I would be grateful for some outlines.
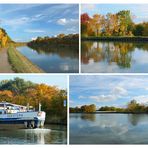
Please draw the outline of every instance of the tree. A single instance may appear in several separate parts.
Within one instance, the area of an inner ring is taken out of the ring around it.
[[[30,81],[26,81],[23,79],[17,77],[15,78],[13,79],[15,80],[11,80],[9,81],[5,80],[1,81],[0,86],[0,90],[7,90],[5,89],[12,91],[16,94],[18,94],[22,93],[29,88],[35,87],[34,86],[35,84]]]
[[[81,111],[82,112],[91,113],[96,111],[96,106],[93,104],[89,105],[84,105],[80,107]]]
[[[90,18],[88,14],[86,13],[85,13],[81,15],[81,33],[83,36],[87,36],[89,31],[88,29],[89,25]]]
[[[134,33],[135,36],[142,36],[143,35],[144,27],[142,24],[139,24],[135,26]]]
[[[65,37],[65,34],[61,34],[57,35],[57,38],[61,38]]]

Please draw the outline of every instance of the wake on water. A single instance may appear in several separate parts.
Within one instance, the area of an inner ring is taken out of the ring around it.
[[[21,129],[24,131],[28,133],[47,133],[51,132],[51,129],[41,128],[37,128],[33,129]]]

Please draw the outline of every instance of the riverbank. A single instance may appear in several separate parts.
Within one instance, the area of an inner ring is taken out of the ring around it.
[[[7,49],[8,48],[3,48],[1,49],[0,50],[0,60],[1,58],[0,67],[0,73],[14,73],[14,71],[13,71],[11,66],[8,60]]]
[[[44,73],[44,71],[40,69],[40,68],[35,65],[29,60],[18,51],[15,48],[15,47],[11,45],[11,46],[8,47],[7,51],[8,55],[8,59],[11,66],[12,66],[12,70],[17,73]]]
[[[124,42],[147,42],[148,41],[148,37],[144,37],[140,36],[136,37],[119,37],[115,36],[107,37],[95,37],[91,36],[93,37],[82,37],[81,40],[84,41],[114,41],[114,42],[118,41],[119,43],[119,41]]]
[[[63,118],[65,117],[61,118],[63,117],[59,116],[54,115],[56,116],[51,115],[53,116],[47,116],[45,122],[45,124],[49,124],[58,125],[67,125],[67,117]]]

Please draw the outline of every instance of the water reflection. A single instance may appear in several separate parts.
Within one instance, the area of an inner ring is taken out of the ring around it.
[[[82,120],[86,120],[94,122],[96,119],[96,118],[95,114],[81,114],[81,116],[80,116]]]
[[[63,127],[62,130],[52,129],[44,128],[46,129],[17,129],[1,130],[0,133],[0,144],[65,144],[67,143],[66,136],[67,138],[66,129],[63,130]]]
[[[73,58],[77,58],[78,60],[79,56],[79,50],[77,46],[53,46],[49,47],[41,47],[43,48],[39,47],[33,47],[35,48],[31,47],[28,47],[34,50],[35,52],[36,50],[38,54],[54,55],[54,54],[58,55],[62,58],[67,58],[65,57]]]
[[[46,72],[51,73],[75,73],[79,71],[79,54],[79,50],[74,47],[53,47],[49,49],[48,48],[44,49],[40,48],[41,47],[35,48],[33,49],[27,46],[22,46],[24,47],[18,47],[17,50],[18,50],[31,61],[39,67]]]
[[[148,44],[146,43],[141,43],[113,42],[89,42],[83,41],[82,44],[82,52],[81,56],[82,64],[82,72],[113,72],[115,71],[112,71],[113,67],[116,72],[123,72],[136,71],[135,67],[144,66],[140,63],[138,63],[139,57],[144,58],[145,58],[147,65],[148,63],[146,59],[147,57],[148,59]],[[91,66],[91,70],[88,71],[89,67],[90,64]],[[103,66],[106,68],[105,70],[103,67]],[[145,54],[147,54],[146,57],[145,56]],[[97,64],[97,65],[94,64],[98,63]],[[138,60],[137,58],[138,56]]]
[[[91,114],[88,114],[88,118],[89,119],[86,118],[87,114],[85,114],[85,119],[84,117],[83,119],[81,114],[74,115],[76,114],[70,114],[70,143],[73,144],[115,144],[120,143],[118,144],[141,143],[148,143],[147,139],[148,135],[148,116],[147,114],[92,114],[92,116],[96,115],[95,116],[95,121],[89,120],[90,118]]]
[[[138,114],[136,115],[132,114],[128,114],[128,119],[130,123],[134,126],[135,126],[141,123],[146,121],[147,123],[148,121],[148,115],[146,114]]]

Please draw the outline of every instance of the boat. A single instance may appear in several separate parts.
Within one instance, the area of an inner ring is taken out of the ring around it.
[[[39,110],[37,111],[33,110],[35,109],[30,109],[29,104],[26,106],[25,106],[14,104],[7,102],[0,102],[0,126],[4,125],[8,125],[12,124],[16,125],[22,125],[26,128],[40,128],[44,127],[45,117],[46,119],[46,113],[43,111],[41,111],[41,105],[39,102]],[[12,129],[12,126],[11,127]]]

